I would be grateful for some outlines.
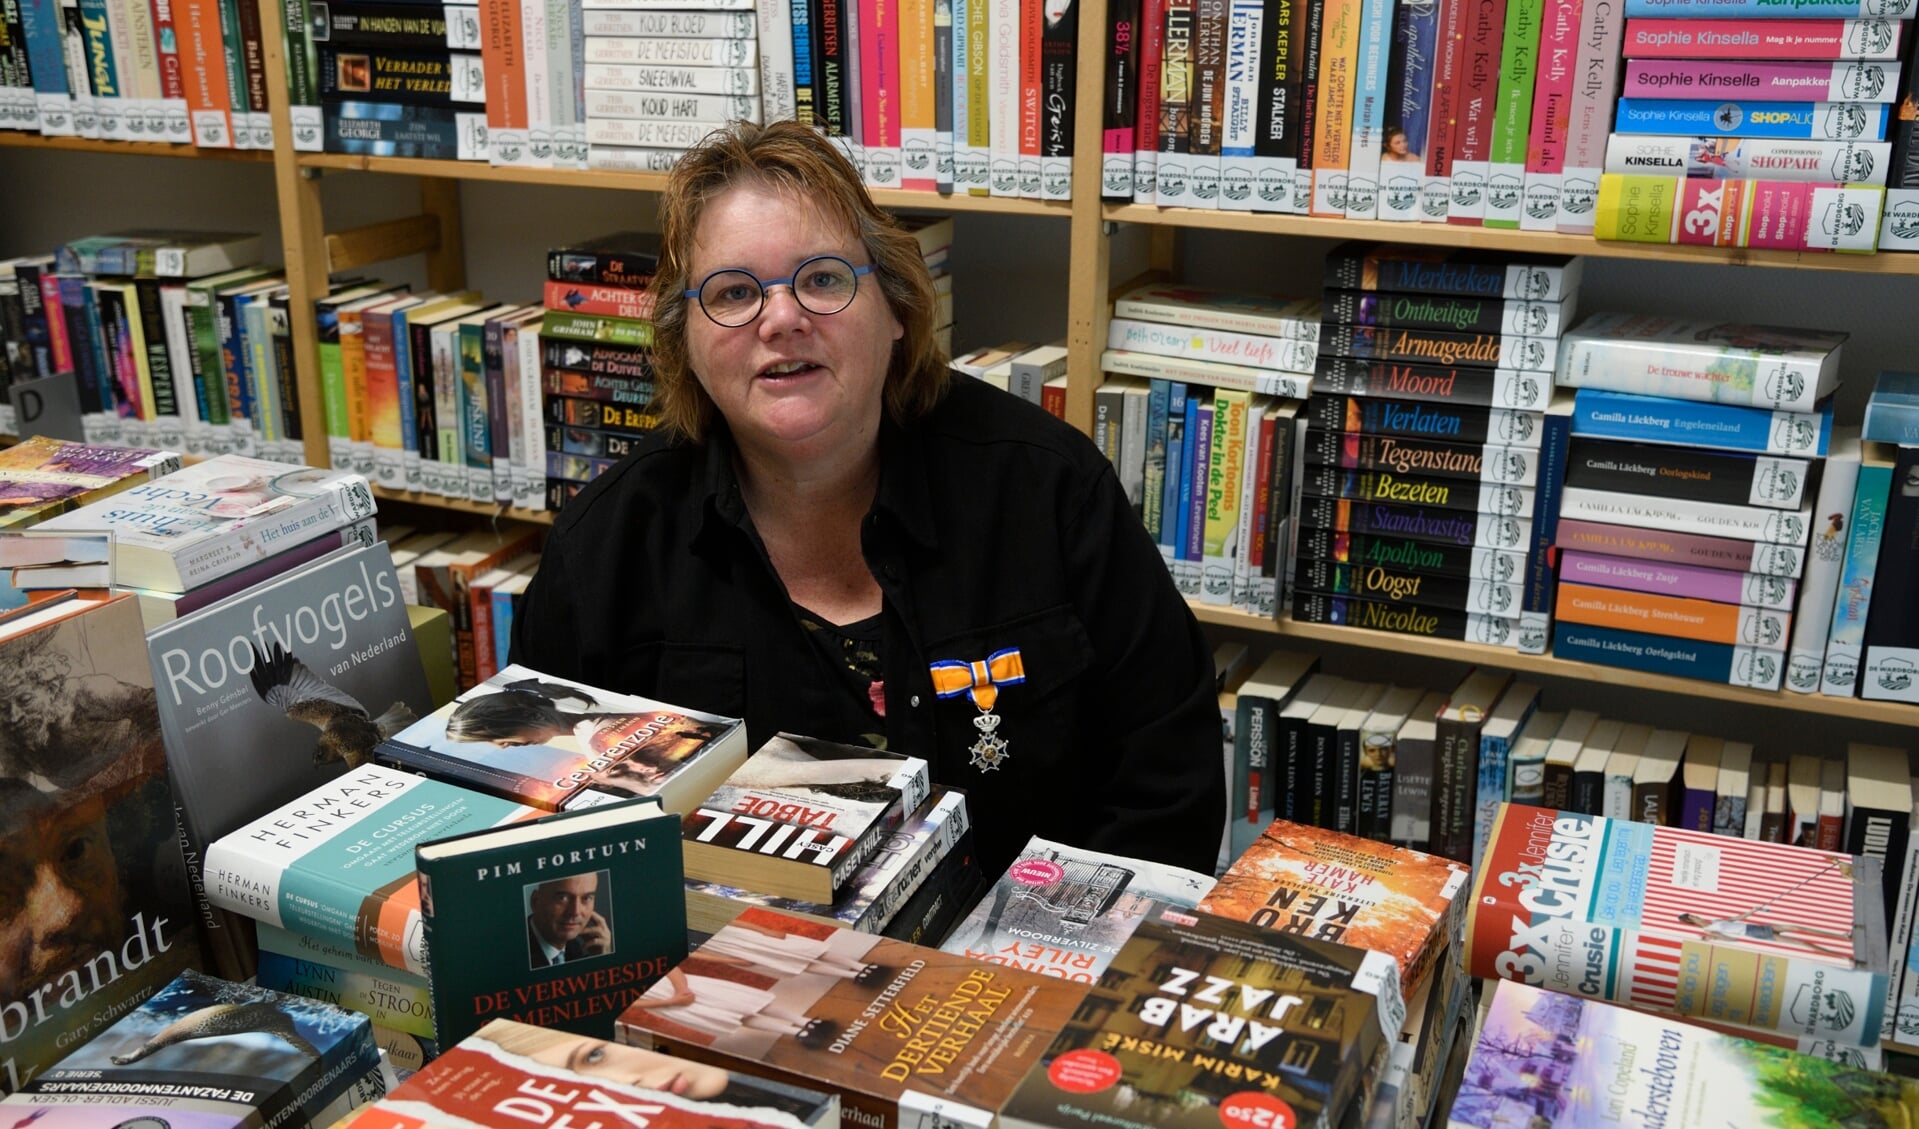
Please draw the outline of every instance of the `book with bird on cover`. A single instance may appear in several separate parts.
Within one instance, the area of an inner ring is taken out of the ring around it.
[[[137,601],[122,597],[103,602],[76,598],[27,613],[0,627],[0,686],[5,686],[8,720],[0,729],[0,938],[0,1094],[18,1088],[186,968],[199,965],[192,907],[175,830],[171,792]]]
[[[0,1122],[52,1129],[105,1129],[109,1127],[208,1129],[261,1129],[324,1124],[386,1092],[371,1022],[364,1016],[324,1002],[223,980],[188,969],[17,1093],[0,1102]]]
[[[432,700],[387,545],[336,554],[161,627],[148,636],[149,655],[189,864],[197,891],[206,847],[262,812],[286,804],[369,760],[376,743],[432,710]],[[249,945],[209,944],[219,971],[233,979],[250,974]],[[202,910],[208,938],[239,923]]]

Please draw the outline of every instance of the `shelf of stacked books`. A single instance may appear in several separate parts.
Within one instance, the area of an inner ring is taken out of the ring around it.
[[[32,133],[0,131],[0,148],[20,148],[95,153],[105,153],[270,163],[273,157],[271,150],[243,150],[220,148],[203,148],[188,144],[99,140],[75,137],[47,136]]]

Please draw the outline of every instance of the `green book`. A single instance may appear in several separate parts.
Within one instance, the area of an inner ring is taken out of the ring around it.
[[[663,974],[688,956],[679,817],[648,796],[554,814],[512,826],[481,830],[421,844],[416,849],[428,950],[439,936],[458,942],[457,956],[435,961],[428,980],[438,1042],[445,1046],[471,1035],[490,1019],[502,1018],[611,1040],[617,1016]]]
[[[1484,227],[1517,229],[1520,225],[1527,149],[1530,138],[1535,80],[1544,0],[1508,0],[1489,160]]]
[[[557,338],[618,344],[650,349],[653,343],[652,323],[648,321],[549,310],[543,317],[540,331],[542,338]]]

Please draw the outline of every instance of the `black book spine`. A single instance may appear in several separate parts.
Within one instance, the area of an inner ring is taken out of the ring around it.
[[[1195,0],[1192,45],[1192,104],[1188,120],[1191,152],[1195,157],[1189,164],[1189,196],[1201,207],[1217,207],[1219,191],[1218,171],[1222,140],[1226,71],[1228,0]]]
[[[1360,750],[1356,828],[1355,833],[1363,837],[1383,842],[1390,838],[1391,826],[1393,782],[1395,767],[1392,755],[1393,746],[1389,740],[1382,744],[1377,743],[1362,745]]]
[[[1317,465],[1332,465],[1349,469],[1387,471],[1399,474],[1419,473],[1433,476],[1532,487],[1537,469],[1537,453],[1526,449],[1458,444],[1397,437],[1314,429],[1308,431],[1307,462]]]
[[[1261,566],[1262,578],[1274,578],[1282,575],[1288,550],[1287,523],[1293,515],[1295,496],[1294,462],[1300,436],[1299,422],[1295,416],[1282,416],[1277,419],[1274,434],[1274,457],[1271,469],[1271,500],[1267,511],[1266,534],[1266,550]]]
[[[97,330],[97,312],[89,312],[88,289],[83,280],[67,276],[61,283],[60,293],[63,316],[68,328],[71,358],[79,389],[79,397],[82,413],[90,415],[104,411],[106,406],[101,394],[100,342]]]
[[[1335,725],[1309,724],[1304,752],[1305,758],[1299,774],[1304,793],[1295,806],[1300,824],[1331,829],[1334,806],[1332,779],[1337,752],[1338,731]]]
[[[179,408],[170,353],[167,347],[159,280],[141,278],[134,281],[144,348],[155,401],[153,407],[156,416],[179,416]]]
[[[499,470],[508,459],[510,450],[510,435],[507,414],[508,389],[505,372],[504,329],[499,318],[489,318],[482,326],[483,379],[487,390],[487,419],[488,443],[495,469],[496,496],[498,492]]]
[[[1358,834],[1358,796],[1360,765],[1360,728],[1356,726],[1344,726],[1338,729],[1334,771],[1335,775],[1333,792],[1334,798],[1331,825],[1332,830],[1348,834]]]
[[[397,4],[382,0],[319,0],[313,4],[313,39],[319,47],[367,47],[391,50],[445,50],[448,46],[446,9],[443,4]]]
[[[1901,82],[1899,111],[1894,114],[1890,129],[1891,149],[1886,188],[1919,188],[1919,116],[1910,112],[1919,96],[1919,45],[1908,43],[1905,49],[1905,60]]]
[[[1295,822],[1302,821],[1303,800],[1302,773],[1309,759],[1308,748],[1310,741],[1307,723],[1303,718],[1282,716],[1277,720],[1271,778],[1274,782],[1273,807],[1276,817]]]
[[[1507,335],[1497,332],[1458,332],[1447,330],[1356,324],[1340,324],[1324,318],[1320,325],[1320,352],[1325,355],[1365,359],[1488,369],[1503,368],[1550,374],[1555,360],[1554,343],[1542,338]]]
[[[24,307],[20,295],[20,285],[15,278],[0,278],[0,380],[8,385],[33,379],[37,371],[26,335]]]
[[[274,368],[273,376],[279,393],[282,431],[285,439],[298,442],[303,438],[299,407],[296,353],[292,343],[289,312],[289,295],[282,293],[269,298],[266,316]]]
[[[1506,646],[1514,630],[1511,620],[1454,610],[1397,606],[1373,600],[1319,593],[1299,592],[1293,601],[1292,618],[1299,623],[1343,625],[1427,638],[1441,638]]]
[[[1040,68],[1041,90],[1040,121],[1040,155],[1044,157],[1072,157],[1076,107],[1076,59],[1079,13],[1075,0],[1066,0],[1058,17],[1050,4],[1043,23]],[[1044,189],[1050,197],[1060,197],[1070,189],[1070,180]]]
[[[658,265],[657,255],[643,250],[624,252],[557,248],[549,251],[547,259],[547,277],[551,281],[636,288],[644,288],[649,285]]]
[[[1124,135],[1123,150],[1129,157],[1135,143],[1137,127],[1140,37],[1143,33],[1140,0],[1113,0],[1108,6],[1108,38],[1105,48],[1108,56],[1103,95],[1102,126],[1105,135],[1116,138]],[[1129,170],[1125,177],[1102,175],[1102,196],[1131,202],[1134,193]],[[956,13],[955,19],[964,18],[963,14]]]
[[[1314,392],[1363,397],[1374,396],[1426,403],[1541,411],[1550,397],[1552,382],[1551,374],[1366,360],[1322,354],[1318,359],[1313,380]]]
[[[1462,611],[1507,618],[1518,615],[1521,589],[1517,583],[1478,580],[1466,577],[1438,575],[1374,565],[1352,565],[1333,561],[1301,558],[1296,565],[1296,587],[1301,590],[1329,595],[1363,598],[1393,605]]]
[[[542,341],[542,364],[546,370],[561,370],[651,384],[654,377],[652,364],[653,356],[651,349],[600,342],[581,342],[547,339]]]
[[[47,314],[41,283],[43,269],[38,263],[20,263],[15,266],[15,277],[18,282],[24,333],[36,374],[41,377],[53,376],[56,370],[53,359],[51,326]]]
[[[1300,6],[1297,0],[1268,0],[1263,6],[1263,20],[1257,58],[1256,80],[1258,89],[1254,134],[1255,177],[1252,187],[1255,211],[1282,211],[1289,208],[1293,189],[1291,177],[1278,175],[1284,160],[1297,155],[1288,149],[1290,118],[1296,82],[1291,82],[1297,62],[1295,49],[1299,31],[1294,22]]]
[[[1303,559],[1320,559],[1358,566],[1378,565],[1391,569],[1410,570],[1431,576],[1451,576],[1506,583],[1523,576],[1526,557],[1523,553],[1419,541],[1401,537],[1384,538],[1317,527],[1301,528],[1297,542],[1297,555]]]
[[[1315,392],[1309,399],[1308,416],[1313,427],[1337,431],[1395,436],[1456,443],[1537,447],[1541,416],[1537,412],[1448,404],[1430,404],[1377,397],[1356,397]]]
[[[1425,542],[1507,550],[1525,550],[1532,533],[1533,523],[1526,520],[1420,506],[1354,503],[1336,498],[1302,497],[1300,511],[1300,524],[1347,532],[1403,537]]]
[[[106,389],[111,398],[105,409],[123,418],[139,418],[138,403],[130,403],[127,398],[130,391],[125,384],[126,376],[120,362],[128,328],[122,291],[109,287],[92,286],[91,290],[99,319],[101,352],[107,374]]]
[[[1528,548],[1526,584],[1522,607],[1530,622],[1534,616],[1549,615],[1554,601],[1557,563],[1556,538],[1564,476],[1571,436],[1571,416],[1563,411],[1542,416],[1542,425],[1538,485],[1535,501],[1536,514]],[[1526,640],[1528,648],[1543,641]]]
[[[811,25],[814,32],[813,71],[815,81],[816,123],[827,136],[849,136],[851,123],[847,119],[847,67],[842,0],[809,0]]]
[[[622,458],[638,449],[641,440],[637,437],[621,433],[581,427],[575,427],[553,424],[546,427],[546,447],[548,451],[615,459]]]
[[[1604,771],[1572,771],[1569,780],[1567,810],[1590,815],[1600,815],[1603,810]]]
[[[1393,472],[1354,470],[1325,465],[1307,467],[1302,488],[1304,495],[1347,499],[1356,502],[1416,505],[1531,519],[1535,494],[1532,488],[1443,479],[1427,476],[1400,475]]]
[[[1574,437],[1571,441],[1564,478],[1565,486],[1745,506],[1754,505],[1796,510],[1806,489],[1810,465],[1807,461],[1707,450],[1685,446],[1668,446]]]
[[[1483,718],[1452,718],[1443,713],[1436,724],[1435,771],[1432,789],[1432,853],[1470,864],[1476,809],[1476,792],[1479,764],[1479,736]]]
[[[1396,247],[1355,240],[1341,244],[1328,253],[1324,269],[1324,289],[1334,289],[1554,301],[1572,260],[1564,256],[1519,256],[1506,253]]]
[[[438,462],[438,434],[435,410],[435,380],[432,355],[430,326],[408,324],[408,331],[411,360],[410,369],[413,388],[409,392],[413,396],[416,446],[423,462]]]
[[[397,102],[409,105],[461,107],[483,110],[485,93],[479,56],[473,53],[442,51],[403,51],[326,47],[318,51],[320,97],[328,102],[349,101]]]
[[[631,406],[560,396],[546,397],[545,411],[548,422],[574,427],[590,427],[638,435],[650,433],[658,427],[658,417]]]
[[[546,510],[556,513],[563,509],[566,503],[576,496],[583,485],[582,483],[549,476],[545,498]]]
[[[1324,0],[1305,0],[1303,33],[1296,36],[1295,56],[1298,60],[1295,93],[1288,108],[1288,130],[1292,137],[1290,144],[1296,167],[1292,212],[1305,215],[1310,209],[1313,156],[1312,140],[1316,126],[1322,27],[1324,22]]]
[[[542,376],[543,391],[548,395],[567,396],[644,407],[651,403],[655,395],[655,388],[651,381],[612,376],[603,376],[561,369],[547,369]]]
[[[1882,524],[1877,576],[1902,578],[1894,583],[1874,585],[1864,636],[1859,679],[1863,698],[1912,701],[1919,697],[1919,639],[1919,586],[1906,581],[1919,569],[1919,447],[1899,447]]]
[[[1462,333],[1485,333],[1553,337],[1563,330],[1559,303],[1462,296],[1416,295],[1350,290],[1328,290],[1322,297],[1322,324],[1371,325],[1386,328],[1443,330]]]

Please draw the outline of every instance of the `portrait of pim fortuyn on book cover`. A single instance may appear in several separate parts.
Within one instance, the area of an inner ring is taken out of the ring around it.
[[[0,851],[0,1094],[16,1090],[200,959],[174,816],[153,685],[137,600],[127,597],[105,602],[71,601],[0,630]]]

